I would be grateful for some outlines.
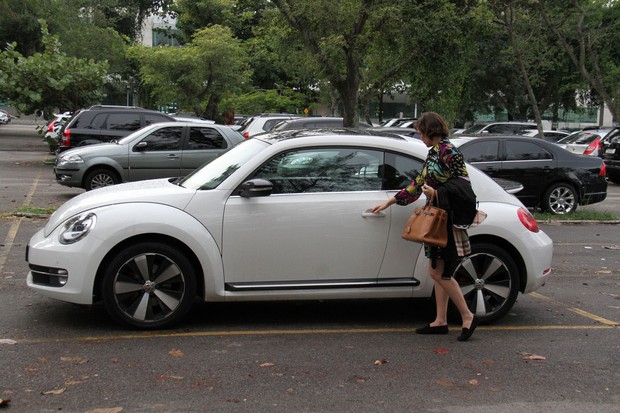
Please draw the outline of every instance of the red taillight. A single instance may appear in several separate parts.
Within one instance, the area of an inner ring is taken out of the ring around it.
[[[249,137],[249,132],[245,131],[247,132],[245,132],[241,135],[246,139],[250,138]]]
[[[69,147],[71,142],[70,133],[71,133],[70,129],[65,129],[63,133],[62,139],[61,146],[65,147]]]
[[[536,233],[540,231],[539,227],[536,220],[528,210],[524,208],[520,208],[518,211],[518,215],[519,219],[524,226],[530,231]]]
[[[49,123],[48,128],[48,132],[53,132],[53,129],[56,123],[56,120],[53,120]]]
[[[584,153],[584,155],[591,155],[595,150],[600,149],[598,150],[602,149],[600,141],[600,137],[598,138],[597,138],[592,142],[591,142],[585,150]]]
[[[606,165],[607,164],[603,163],[601,169],[599,173],[599,176],[605,177],[606,175]]]

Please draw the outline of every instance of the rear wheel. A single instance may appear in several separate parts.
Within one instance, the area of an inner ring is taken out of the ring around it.
[[[517,267],[510,255],[503,249],[495,245],[483,243],[477,244],[473,243],[472,248],[472,254],[462,260],[454,271],[454,277],[460,286],[469,309],[485,324],[502,318],[511,309],[515,302],[519,291],[520,285]]]
[[[547,211],[553,214],[567,214],[573,212],[577,209],[578,200],[577,199],[577,195],[574,188],[570,184],[564,183],[558,183],[550,187],[545,193],[543,200],[543,208]]]
[[[101,168],[91,171],[86,177],[84,181],[84,187],[87,191],[98,188],[108,186],[119,184],[120,180],[114,172],[108,169]]]
[[[109,264],[103,280],[102,290],[104,306],[112,318],[118,322],[140,329],[158,329],[168,327],[178,322],[190,309],[196,295],[196,285],[195,272],[189,260],[176,248],[160,243],[145,242],[122,250]]]

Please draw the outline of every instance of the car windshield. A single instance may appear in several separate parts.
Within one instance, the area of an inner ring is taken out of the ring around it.
[[[160,124],[155,123],[133,132],[130,134],[115,142],[119,144],[124,144],[132,141],[135,136],[145,134],[145,132],[149,133],[148,132],[161,126]]]
[[[197,190],[207,190],[214,189],[222,182],[253,157],[270,144],[257,139],[251,139],[246,141],[242,142],[212,161],[199,168],[186,177],[179,181],[179,185],[186,188]]]
[[[471,127],[467,129],[466,129],[461,133],[463,134],[474,134],[479,132],[485,125],[475,125]]]

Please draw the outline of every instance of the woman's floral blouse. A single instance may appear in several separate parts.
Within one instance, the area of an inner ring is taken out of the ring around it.
[[[425,183],[435,189],[452,177],[468,177],[468,173],[465,165],[463,156],[447,138],[443,138],[440,142],[429,150],[426,161],[420,174],[410,184],[395,195],[398,205],[407,205],[417,200],[420,196],[422,192],[422,187]]]

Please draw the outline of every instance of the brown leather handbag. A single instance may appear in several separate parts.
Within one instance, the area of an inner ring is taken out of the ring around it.
[[[443,209],[432,205],[435,200],[438,205],[438,196],[436,190],[433,195],[423,208],[416,208],[408,220],[402,232],[402,238],[411,241],[423,243],[429,246],[446,247],[448,238],[448,230],[447,226],[448,220],[448,213]]]

